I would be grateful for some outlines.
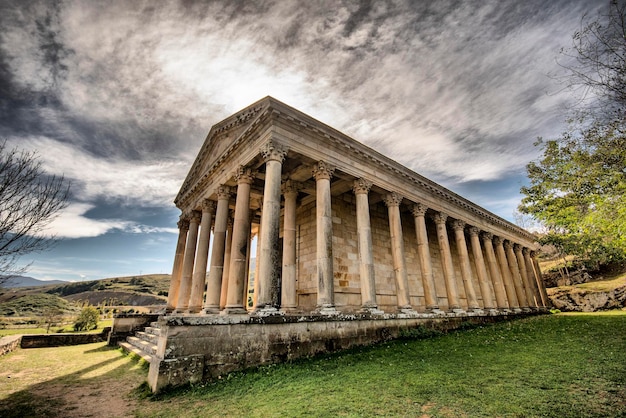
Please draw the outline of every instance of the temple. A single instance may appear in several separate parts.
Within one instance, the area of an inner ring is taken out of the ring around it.
[[[535,255],[535,236],[315,119],[268,96],[212,127],[174,202],[182,213],[166,312],[157,319],[149,381],[155,391],[167,385],[207,379],[232,370],[378,341],[397,335],[402,329],[435,323],[452,325],[460,320],[482,321],[544,312],[549,304]]]

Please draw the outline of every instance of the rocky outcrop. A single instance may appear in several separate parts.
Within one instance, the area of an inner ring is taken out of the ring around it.
[[[626,286],[622,286],[608,291],[590,291],[569,287],[548,289],[549,298],[555,308],[565,312],[592,312],[605,310],[618,309],[626,307]]]

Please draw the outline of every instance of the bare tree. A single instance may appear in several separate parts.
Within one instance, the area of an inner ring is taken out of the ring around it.
[[[595,119],[623,119],[626,111],[626,2],[617,0],[611,0],[608,11],[594,19],[588,15],[583,16],[581,23],[581,29],[574,33],[572,48],[562,48],[561,54],[565,57],[558,63],[566,70],[562,80],[567,86],[580,92],[583,111],[588,117],[590,112]]]
[[[17,148],[9,149],[5,141],[0,143],[0,275],[0,284],[12,275],[25,271],[25,267],[17,268],[18,259],[25,254],[44,250],[54,243],[53,237],[45,232],[46,228],[49,224],[68,204],[69,184],[63,176],[48,175],[43,169],[37,153],[24,151]]]

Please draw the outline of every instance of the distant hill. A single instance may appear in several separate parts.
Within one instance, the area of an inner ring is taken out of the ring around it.
[[[4,281],[3,280],[6,276],[0,276],[0,287],[6,288],[29,287],[45,286],[54,285],[64,284],[70,282],[59,280],[52,280],[48,281],[40,280],[30,277],[26,276],[11,276]]]

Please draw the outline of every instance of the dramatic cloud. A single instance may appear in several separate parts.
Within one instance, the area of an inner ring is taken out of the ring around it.
[[[560,71],[555,59],[561,47],[568,47],[584,13],[595,15],[607,1],[570,0],[400,1],[149,1],[41,1],[5,0],[0,5],[0,134],[14,144],[39,151],[47,171],[72,179],[72,207],[57,224],[71,236],[94,237],[117,229],[131,233],[130,225],[161,228],[141,219],[127,219],[121,209],[110,215],[87,216],[88,209],[104,203],[134,212],[149,207],[173,208],[171,203],[211,125],[269,94],[340,130],[426,176],[509,218],[519,199],[518,189],[524,177],[524,166],[538,154],[532,144],[537,136],[552,137],[563,129],[563,109],[572,101],[548,75]],[[489,195],[483,186],[499,183],[498,194]]]

